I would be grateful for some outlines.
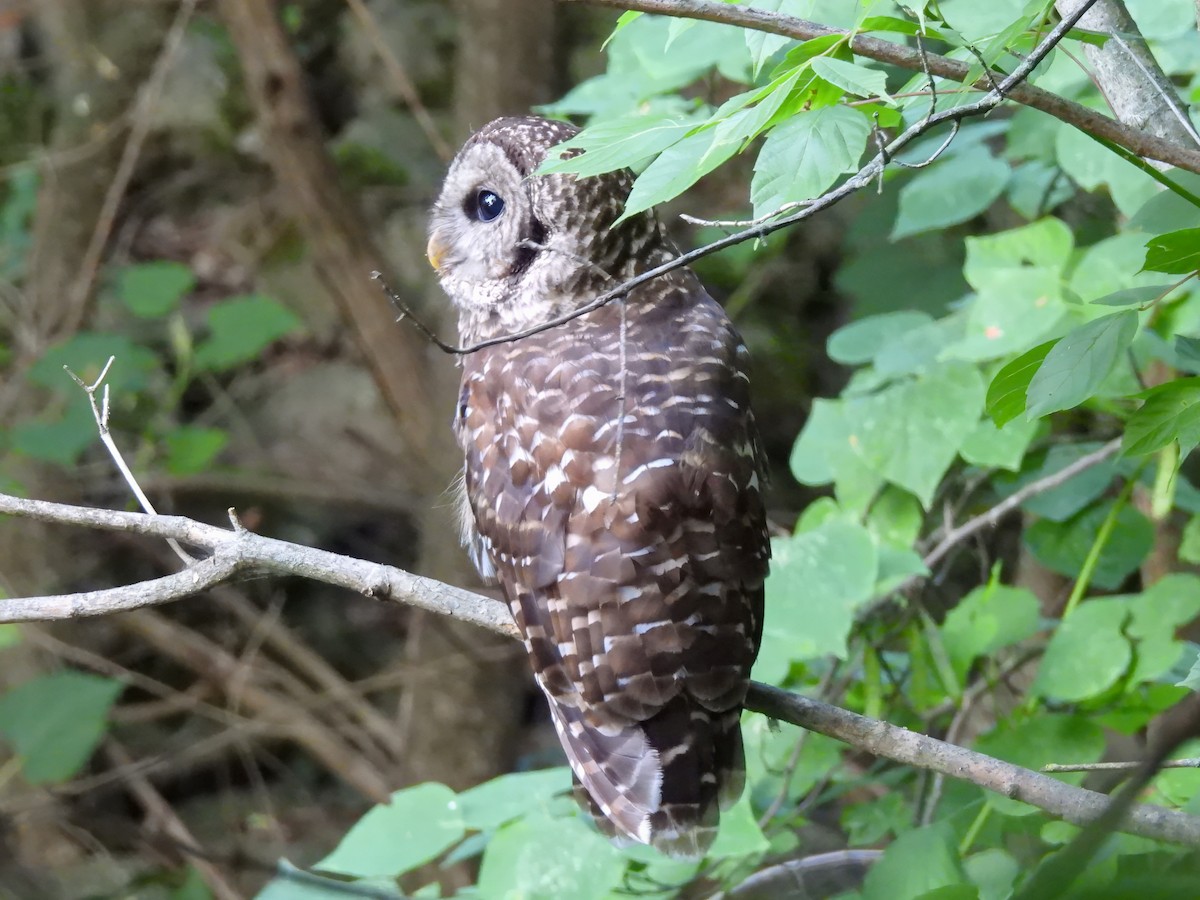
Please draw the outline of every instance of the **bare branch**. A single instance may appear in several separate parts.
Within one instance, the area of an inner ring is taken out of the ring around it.
[[[1047,773],[1090,772],[1095,771],[1115,771],[1119,772],[1134,771],[1142,765],[1142,761],[1121,761],[1117,762],[1107,762],[1068,764],[1049,764],[1042,766],[1039,771]],[[1159,766],[1160,769],[1181,768],[1200,768],[1200,758],[1185,758],[1165,761]]]
[[[1121,438],[1111,441],[1091,453],[1084,456],[1060,470],[1028,484],[982,514],[973,518],[946,534],[933,550],[924,557],[923,561],[929,569],[946,556],[955,546],[980,531],[995,525],[1006,515],[1034,496],[1040,495],[1060,486],[1082,472],[1103,462],[1112,456],[1121,448]]]
[[[457,618],[508,636],[517,636],[505,606],[491,599],[396,569],[253,534],[214,527],[178,516],[159,516],[76,507],[0,494],[0,512],[46,521],[175,539],[212,551],[213,556],[168,579],[194,579],[193,591],[212,584],[203,567],[229,566],[229,572],[253,571],[298,575]],[[1101,819],[1108,807],[1108,797],[996,759],[772,687],[753,683],[747,695],[746,708],[831,737],[893,761],[938,772],[1027,803],[1073,823],[1084,824]],[[1200,818],[1150,805],[1131,806],[1119,825],[1124,831],[1173,843],[1200,847]],[[134,624],[138,632],[154,639],[155,646],[210,669],[236,667],[236,661],[208,642],[163,632],[158,618],[141,611]],[[61,618],[132,608],[130,602],[102,609],[93,602],[84,609],[56,598],[27,598],[0,601],[0,622]],[[143,583],[142,606],[162,603],[183,594],[153,594],[167,579]],[[94,593],[117,605],[129,588]],[[338,758],[339,748],[320,746],[322,760]],[[368,796],[378,792],[363,773],[356,773]],[[267,709],[269,699],[246,693]]]
[[[747,708],[818,732],[893,761],[938,772],[1031,805],[1074,824],[1086,824],[1098,820],[1109,807],[1109,798],[1103,794],[1069,785],[1050,777],[898,727],[775,688],[754,682],[747,697]],[[1200,846],[1200,819],[1149,805],[1133,806],[1119,829],[1172,843],[1193,846]]]
[[[230,575],[250,571],[280,575],[295,575],[343,587],[368,596],[390,600],[454,618],[509,636],[517,635],[506,607],[497,601],[389,566],[377,564],[254,534],[248,531],[235,532],[176,516],[152,516],[140,513],[85,508],[0,494],[0,512],[47,522],[74,525],[164,538],[172,537],[187,545],[212,551],[213,556],[179,573],[140,584],[157,586],[161,590],[164,583],[177,587],[168,597],[148,591],[119,607],[124,610],[162,604],[218,583],[208,578],[212,566],[233,566]],[[83,615],[98,615],[110,611],[96,606],[78,607],[69,602],[86,594],[61,597],[24,598],[0,601],[0,623],[71,618]],[[105,600],[115,600],[140,586],[102,591]],[[182,589],[187,579],[197,579],[189,592]]]

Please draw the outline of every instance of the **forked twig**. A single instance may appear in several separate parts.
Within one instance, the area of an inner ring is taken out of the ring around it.
[[[110,397],[108,384],[104,383],[108,373],[115,360],[115,356],[110,356],[95,381],[91,385],[87,383],[67,366],[62,366],[66,372],[86,394],[98,429],[100,438],[121,475],[143,510],[152,515],[158,515],[153,505],[141,488],[136,478],[126,463],[109,430]],[[174,538],[167,538],[168,544],[185,565],[193,565],[198,561],[184,550]],[[98,404],[96,398],[96,391],[103,386],[102,402]]]

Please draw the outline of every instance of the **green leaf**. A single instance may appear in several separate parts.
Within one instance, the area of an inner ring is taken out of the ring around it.
[[[434,859],[462,838],[466,832],[455,793],[443,784],[424,783],[394,793],[389,804],[381,804],[368,811],[344,836],[334,850],[314,867],[329,872],[362,878],[393,877]]]
[[[1039,344],[1052,334],[1065,313],[1060,272],[1050,267],[1027,267],[991,271],[973,301],[966,308],[967,320],[963,338],[944,352],[943,357],[977,362],[1001,358]]]
[[[179,263],[167,261],[156,261],[127,266],[120,271],[118,278],[118,294],[121,300],[134,315],[144,318],[159,318],[177,309],[182,297],[195,287],[195,278],[190,268]]]
[[[86,401],[81,395],[70,402],[61,418],[38,419],[23,421],[10,429],[12,448],[32,458],[71,467],[85,449],[98,441],[97,427]]]
[[[1092,598],[1079,606],[1062,622],[1054,633],[1039,667],[1033,690],[1040,696],[1066,702],[1077,702],[1097,696],[1112,688],[1129,669],[1133,659],[1133,647],[1123,632],[1131,616],[1128,603],[1123,598]]]
[[[1140,455],[1154,452],[1176,439],[1181,445],[1181,457],[1185,457],[1200,441],[1200,378],[1190,377],[1168,382],[1145,391],[1140,395],[1144,400],[1143,406],[1129,418],[1123,439],[1122,452],[1128,455]]]
[[[636,178],[619,222],[677,196],[729,158],[739,149],[740,140],[731,140],[721,144],[718,128],[713,126],[689,135],[665,150]]]
[[[1055,134],[1055,151],[1060,168],[1074,181],[1089,192],[1101,186],[1107,187],[1114,203],[1123,215],[1131,216],[1145,204],[1147,200],[1162,191],[1157,182],[1140,169],[1084,133],[1073,128],[1057,128]]]
[[[753,671],[756,679],[779,684],[785,677],[792,661],[815,658],[830,654],[845,658],[855,609],[871,597],[877,570],[877,550],[869,532],[859,524],[840,519],[830,519],[816,529],[773,542],[773,560],[766,586],[768,614],[765,619],[763,646]]]
[[[64,671],[34,678],[19,685],[0,697],[0,731],[22,759],[22,771],[26,781],[34,785],[63,782],[75,776],[88,760],[107,729],[107,717],[110,709],[123,689],[121,682],[73,671]]]
[[[890,99],[886,89],[887,76],[883,71],[829,56],[820,56],[811,61],[812,72],[850,94],[865,98],[882,97]]]
[[[627,167],[638,168],[639,164],[661,153],[684,137],[698,123],[695,116],[660,114],[653,115],[631,115],[590,125],[573,138],[554,148],[539,168],[537,174],[560,173],[574,173],[583,178]],[[573,157],[561,158],[561,153],[578,148],[585,151]]]
[[[990,584],[973,590],[948,614],[942,627],[942,640],[960,682],[964,683],[966,674],[975,659],[1024,640],[1039,630],[1039,602],[1027,589]]]
[[[165,438],[167,453],[166,468],[172,475],[186,475],[203,471],[226,445],[229,438],[228,433],[221,429],[189,425],[181,425],[168,432]]]
[[[1003,192],[1011,175],[1008,164],[992,155],[985,147],[977,146],[917,172],[899,191],[899,210],[891,236],[892,240],[965,222],[986,210]]]
[[[758,824],[750,802],[750,796],[747,791],[733,807],[722,812],[718,834],[708,854],[711,858],[728,857],[743,857],[765,852],[770,845]]]
[[[932,890],[963,883],[964,875],[952,835],[944,824],[914,829],[900,834],[868,872],[862,894],[864,900],[914,900]]]
[[[913,21],[892,16],[880,15],[864,18],[856,30],[859,33],[877,32],[896,33],[912,36],[919,33],[930,38],[944,41],[945,39],[939,32],[932,28],[924,27]]]
[[[548,811],[548,800],[571,789],[571,772],[567,766],[548,769],[502,775],[460,794],[458,798],[463,821],[467,828],[483,831],[491,831],[522,814],[535,810]]]
[[[553,819],[538,813],[515,820],[502,828],[489,844],[483,858],[478,881],[478,891],[485,898],[519,898],[523,900],[558,900],[570,897],[579,900],[602,900],[620,883],[626,864],[618,850],[599,834],[586,826],[580,818]]]
[[[887,792],[878,798],[845,807],[841,819],[841,824],[848,834],[850,846],[855,847],[868,846],[880,842],[892,834],[899,835],[910,829],[913,815],[903,797],[897,792]]]
[[[1188,228],[1152,237],[1146,244],[1147,250],[1143,271],[1153,271],[1171,274],[1184,274],[1192,272],[1200,268],[1200,228]]]
[[[997,848],[991,848],[968,857],[964,862],[967,875],[974,884],[978,886],[981,900],[1005,900],[1012,896],[1012,888],[1021,872],[1021,864],[1007,851]]]
[[[1178,553],[1180,561],[1193,564],[1200,563],[1200,515],[1193,515],[1184,528]]]
[[[870,362],[884,346],[906,332],[921,326],[931,324],[934,320],[926,313],[908,310],[903,310],[868,317],[841,327],[830,336],[827,346],[828,355],[835,361],[847,365],[858,365]]]
[[[834,482],[839,502],[846,509],[866,509],[882,484],[882,477],[872,470],[853,450],[850,425],[843,402],[818,399],[814,401],[807,421],[795,443],[790,458],[791,471],[799,482],[814,485]]]
[[[348,886],[346,881],[330,877],[322,878],[318,873],[308,872],[292,865],[285,859],[278,864],[280,870],[285,873],[275,877],[255,896],[255,900],[348,900]]]
[[[116,360],[109,370],[106,381],[115,397],[145,389],[149,382],[149,375],[157,369],[159,364],[155,354],[122,335],[94,332],[80,332],[64,342],[49,348],[30,369],[29,377],[34,383],[60,393],[83,394],[64,371],[64,365],[89,384],[97,378],[110,356]]]
[[[1051,713],[1043,713],[1034,718],[1021,721],[1000,721],[996,728],[981,735],[975,748],[980,752],[1035,771],[1047,763],[1086,763],[1098,760],[1104,751],[1105,739],[1103,729],[1091,719],[1080,716]],[[984,800],[998,812],[1010,816],[1025,816],[1039,813],[1037,808],[996,793],[984,792]],[[1085,772],[1057,774],[1051,777],[1077,786],[1083,779]],[[1084,604],[1076,613],[1088,605]]]
[[[300,323],[296,316],[275,300],[261,295],[249,295],[226,300],[210,308],[207,318],[210,334],[196,349],[195,360],[197,367],[208,370],[223,371],[253,359],[271,343],[298,328]]]
[[[1062,523],[1045,520],[1037,521],[1025,531],[1025,540],[1036,557],[1047,567],[1069,577],[1077,576],[1096,538],[1097,532],[1112,506],[1110,502],[1095,505]],[[1144,560],[1152,547],[1154,532],[1153,526],[1140,512],[1126,505],[1120,510],[1113,532],[1102,553],[1092,578],[1095,586],[1114,591]]]
[[[1132,685],[1159,680],[1172,671],[1183,654],[1184,643],[1176,639],[1176,631],[1200,615],[1200,579],[1190,574],[1176,573],[1165,576],[1140,595],[1127,599],[1133,617],[1125,632],[1134,643],[1136,664],[1129,680]]]
[[[1180,334],[1176,334],[1174,348],[1177,359],[1177,366],[1193,373],[1200,373],[1200,338]]]
[[[1074,244],[1073,234],[1066,224],[1055,218],[1046,218],[1032,224],[989,235],[966,238],[967,255],[964,267],[964,275],[969,283],[978,290],[983,290],[997,271],[1030,267],[1051,269],[1059,273],[1070,260]]]
[[[852,108],[841,106],[828,106],[796,115],[770,131],[756,160],[751,186],[751,198],[756,216],[765,215],[788,203],[815,198],[831,187],[841,174],[855,171],[870,134],[870,125],[866,117]]]
[[[1178,686],[1185,687],[1195,692],[1200,690],[1200,654],[1197,654],[1195,661],[1192,664],[1187,676],[1182,681],[1178,682]]]
[[[911,494],[895,487],[889,486],[879,493],[869,512],[865,523],[869,529],[880,541],[898,548],[910,548],[919,536],[924,520],[923,512],[919,503]]]
[[[986,410],[998,427],[1003,427],[1025,412],[1028,388],[1034,376],[1057,341],[1053,339],[1025,352],[1001,368],[994,377],[988,388],[986,399]]]
[[[1138,317],[1134,311],[1124,311],[1094,320],[1069,332],[1052,346],[1030,383],[1027,394],[1026,417],[1031,420],[1056,411],[1074,407],[1091,397],[1125,352],[1137,331]]]
[[[1116,306],[1129,306],[1146,304],[1164,295],[1171,289],[1172,285],[1146,285],[1148,286],[1135,287],[1116,291],[1092,301],[1095,305]]]
[[[983,467],[997,467],[1015,471],[1019,470],[1026,451],[1038,428],[1037,422],[1020,420],[1008,422],[1003,428],[998,428],[992,420],[984,418],[964,441],[959,453],[966,462]]]
[[[980,374],[974,366],[952,364],[941,366],[872,395],[845,399],[845,416],[850,428],[850,447],[868,467],[890,482],[908,490],[927,508],[941,479],[954,460],[964,440],[974,429],[983,411],[984,388]]]

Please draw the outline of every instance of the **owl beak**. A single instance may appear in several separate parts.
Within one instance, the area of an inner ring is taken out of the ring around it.
[[[426,250],[426,256],[433,268],[439,271],[441,270],[442,264],[448,250],[447,246],[440,240],[438,232],[435,231],[431,236],[428,242]]]

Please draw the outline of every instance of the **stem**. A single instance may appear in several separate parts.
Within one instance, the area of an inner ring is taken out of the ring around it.
[[[1069,616],[1087,591],[1101,555],[1113,532],[1120,512],[1128,502],[1141,471],[1141,467],[1129,477],[1101,526],[1085,560],[1063,611],[1062,621]]]
[[[965,856],[977,838],[979,833],[989,817],[992,810],[992,805],[985,800],[979,812],[970,825],[959,846],[959,852],[960,856]]]

